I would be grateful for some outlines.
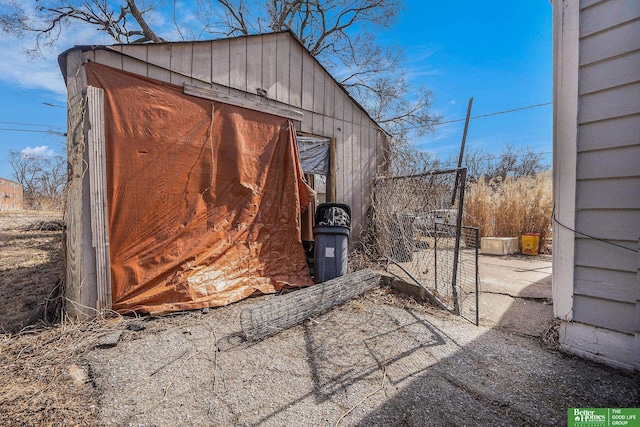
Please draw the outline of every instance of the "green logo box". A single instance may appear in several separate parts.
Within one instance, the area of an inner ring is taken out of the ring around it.
[[[568,411],[568,427],[611,427],[615,426],[634,427],[640,427],[640,408],[570,408]]]

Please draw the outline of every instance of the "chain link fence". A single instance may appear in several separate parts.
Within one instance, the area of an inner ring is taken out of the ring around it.
[[[412,282],[426,289],[443,308],[460,315],[477,324],[478,320],[478,228],[462,226],[466,168],[450,170],[440,170],[418,175],[377,179],[374,191],[373,216],[373,232],[371,236],[377,255],[387,259],[389,272],[408,282]]]

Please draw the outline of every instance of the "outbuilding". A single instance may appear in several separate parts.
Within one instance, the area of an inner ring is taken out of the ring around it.
[[[354,244],[366,226],[373,180],[385,165],[386,133],[289,31],[208,41],[102,46],[76,46],[58,57],[68,91],[68,150],[70,173],[66,221],[66,292],[71,312],[87,316],[104,309],[160,312],[227,304],[257,292],[274,292],[284,286],[311,285],[300,240],[312,239],[313,208],[318,201],[345,203],[352,207],[351,240]]]

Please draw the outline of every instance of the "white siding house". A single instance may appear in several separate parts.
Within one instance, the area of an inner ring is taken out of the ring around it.
[[[627,369],[640,371],[640,258],[638,254],[640,234],[640,1],[618,0],[554,0],[554,190],[553,295],[555,316],[562,320],[560,338],[562,348],[585,357]]]

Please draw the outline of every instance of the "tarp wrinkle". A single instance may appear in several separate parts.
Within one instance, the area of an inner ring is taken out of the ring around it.
[[[163,312],[226,305],[257,292],[272,293],[286,286],[306,286],[312,284],[300,238],[300,213],[311,201],[314,193],[304,182],[298,154],[294,127],[287,119],[187,95],[179,87],[89,62],[86,66],[88,84],[104,89],[108,216],[113,310],[123,311]]]

